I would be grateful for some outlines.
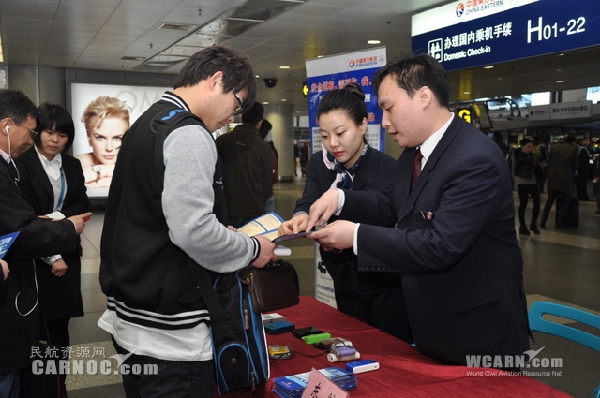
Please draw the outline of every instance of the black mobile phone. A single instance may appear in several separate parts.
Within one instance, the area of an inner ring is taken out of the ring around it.
[[[323,333],[323,331],[314,327],[310,326],[311,327],[307,327],[296,329],[291,333],[296,337],[301,338],[308,335],[315,334]]]

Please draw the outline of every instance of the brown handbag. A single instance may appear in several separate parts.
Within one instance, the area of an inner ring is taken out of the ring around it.
[[[246,276],[254,310],[259,313],[269,312],[292,306],[299,303],[299,287],[298,276],[292,264],[279,259],[277,262],[272,262],[268,264],[263,268],[251,268],[247,271]]]

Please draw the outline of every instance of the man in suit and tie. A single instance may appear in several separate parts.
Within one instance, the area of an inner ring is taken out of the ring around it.
[[[515,232],[513,196],[509,168],[498,146],[478,130],[448,110],[449,88],[445,73],[440,64],[427,54],[396,58],[376,73],[373,82],[383,114],[383,124],[404,151],[398,160],[392,192],[358,192],[335,189],[329,190],[311,207],[309,228],[323,223],[334,213],[360,222],[337,221],[310,235],[327,250],[352,248],[358,256],[360,271],[400,273],[410,326],[416,347],[430,357],[453,364],[467,365],[472,356],[502,358],[490,366],[514,370],[522,364],[506,359],[520,357],[529,349],[527,312],[522,277],[522,257]],[[367,225],[381,223],[382,209],[391,207],[397,211],[398,223],[395,229]]]

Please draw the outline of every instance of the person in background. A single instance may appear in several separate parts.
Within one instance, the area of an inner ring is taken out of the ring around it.
[[[80,160],[66,154],[74,140],[74,125],[71,116],[67,110],[59,105],[44,103],[38,108],[37,127],[39,133],[34,140],[34,145],[16,160],[21,176],[20,187],[23,197],[39,217],[57,220],[87,212],[89,204]],[[81,293],[81,262],[82,248],[80,242],[74,250],[42,258],[36,260],[40,303],[48,329],[52,343],[62,348],[58,355],[63,355],[62,359],[68,359],[69,335],[69,318],[83,316],[83,305]],[[66,396],[66,375],[61,374],[62,387],[61,392]]]
[[[220,136],[216,141],[217,150],[224,165],[224,184],[229,225],[237,229],[264,213],[267,200],[271,194],[273,182],[273,153],[271,148],[260,136],[259,129],[263,120],[263,105],[256,101],[249,109],[242,114],[242,124],[236,126],[232,132]]]
[[[123,383],[127,397],[197,397],[212,398],[216,386],[211,338],[208,326],[210,317],[191,267],[203,267],[211,274],[233,272],[249,266],[262,267],[268,262],[278,260],[273,251],[278,246],[262,236],[250,237],[227,228],[227,211],[223,186],[223,168],[211,133],[233,122],[235,116],[255,101],[256,81],[249,59],[221,46],[211,46],[192,55],[175,78],[173,92],[167,92],[136,120],[124,138],[108,198],[101,239],[99,284],[107,298],[107,309],[97,324],[112,335],[117,352],[126,356],[125,363],[129,366],[155,365],[160,369],[157,375],[123,374]],[[269,159],[269,171],[273,162]]]
[[[32,347],[39,347],[39,326],[38,295],[34,257],[52,256],[58,252],[71,252],[75,250],[79,241],[78,235],[84,230],[84,219],[89,217],[91,213],[78,214],[59,221],[53,221],[38,217],[22,197],[18,186],[21,175],[14,162],[26,149],[33,144],[33,140],[38,134],[36,130],[38,110],[31,100],[20,91],[13,89],[2,89],[0,95],[0,236],[17,231],[19,234],[5,255],[4,261],[10,265],[10,274],[7,273],[3,263],[4,282],[0,284],[0,386],[0,397],[18,397],[20,392],[27,397],[41,396],[21,391],[21,385],[26,388],[32,386],[31,379]]]
[[[578,140],[578,149],[579,163],[576,180],[577,184],[577,196],[579,200],[586,201],[590,201],[587,189],[591,169],[593,168],[589,161],[593,159],[588,148],[591,140],[587,137],[584,137]]]
[[[84,124],[89,144],[92,149],[92,153],[81,154],[76,156],[81,162],[84,172],[86,187],[91,188],[100,188],[110,186],[117,157],[123,138],[129,127],[129,120],[130,110],[125,102],[115,97],[105,96],[100,96],[88,104],[83,113],[82,120]]]
[[[515,174],[517,178],[519,202],[518,215],[520,224],[519,229],[519,233],[523,235],[530,235],[532,231],[535,234],[540,234],[537,224],[537,219],[540,209],[540,203],[539,176],[543,173],[540,167],[540,161],[534,153],[533,141],[529,139],[523,139],[520,143],[520,147],[516,150],[514,156],[515,162]],[[528,229],[525,219],[525,213],[527,206],[529,196],[531,196],[533,201],[533,206],[531,222]]]
[[[503,155],[506,159],[509,152],[509,148],[507,144],[504,141],[503,135],[502,132],[497,131],[493,133],[493,140],[498,146],[501,150]]]
[[[297,175],[297,170],[300,156],[298,144],[296,140],[294,140],[293,143],[293,173],[296,178]]]
[[[279,179],[278,170],[278,152],[273,142],[272,125],[267,119],[263,119],[263,122],[259,130],[261,138],[268,143],[271,148],[273,152],[273,172],[272,185],[270,195],[267,199],[265,206],[265,213],[274,212],[275,210],[275,199],[273,193],[273,188],[274,184],[278,183]]]
[[[300,159],[301,171],[303,178],[305,175],[306,177],[309,158],[309,144],[308,140],[304,141],[303,140],[303,144],[300,147]]]
[[[335,213],[342,218],[309,235],[329,251],[351,248],[358,257],[358,270],[376,272],[393,278],[400,272],[410,328],[416,348],[430,357],[453,364],[466,365],[469,355],[518,356],[529,349],[527,306],[523,284],[523,261],[516,234],[512,184],[506,160],[493,142],[473,126],[449,111],[449,84],[441,64],[428,54],[399,56],[376,72],[373,79],[373,86],[383,113],[382,125],[403,150],[396,167],[388,171],[394,178],[393,190],[363,191],[330,189],[310,207],[308,229],[324,223]],[[506,361],[492,366],[514,371],[514,362]],[[398,224],[396,228],[376,227],[375,222]],[[390,217],[389,212],[396,209],[398,217]],[[357,223],[345,220],[354,218]]]
[[[562,142],[557,144],[552,147],[549,153],[548,164],[548,172],[547,183],[548,193],[547,200],[544,207],[540,223],[540,228],[545,228],[548,217],[555,200],[561,205],[560,214],[557,224],[558,228],[563,226],[568,213],[571,191],[579,163],[578,152],[575,145],[576,139],[574,132],[566,133]]]
[[[374,189],[385,189],[391,187],[396,162],[393,158],[378,151],[368,145],[365,134],[368,126],[368,111],[364,101],[365,94],[357,83],[350,83],[342,89],[330,91],[323,96],[317,111],[317,118],[324,149],[311,156],[303,195],[296,203],[293,218],[281,224],[279,228],[279,234],[294,233],[305,230],[309,222],[308,209],[323,193],[332,188],[340,188],[358,191]],[[320,247],[322,261],[333,280],[337,307],[343,313],[352,316],[407,342],[412,343],[406,318],[400,278],[400,274],[388,275],[366,272],[359,272],[356,255],[349,249],[338,252],[327,251]],[[395,213],[391,213],[386,225],[392,228]]]
[[[533,136],[534,154],[540,162],[540,166],[543,172],[539,175],[540,179],[538,182],[539,184],[539,189],[540,193],[544,193],[544,186],[546,182],[547,168],[548,153],[546,148],[544,144],[542,143],[541,138],[537,135]]]

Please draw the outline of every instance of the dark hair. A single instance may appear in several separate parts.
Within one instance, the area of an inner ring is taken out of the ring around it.
[[[530,143],[534,143],[533,142],[532,140],[528,138],[523,138],[525,139],[520,140],[520,142],[519,142],[521,146],[524,146]]]
[[[65,134],[68,136],[68,140],[62,152],[62,153],[66,153],[68,149],[72,146],[75,132],[73,120],[69,112],[63,107],[57,104],[52,104],[45,102],[38,107],[37,127],[37,131],[41,132],[45,130],[50,130]],[[40,133],[34,138],[35,145],[39,147],[41,143]]]
[[[366,105],[364,101],[365,95],[361,87],[356,83],[350,83],[343,88],[330,91],[324,95],[318,107],[317,114],[318,119],[322,114],[338,110],[345,111],[352,119],[355,125],[359,125],[363,123],[364,119],[368,117],[368,113]]]
[[[261,126],[259,129],[260,135],[262,139],[264,139],[273,126],[272,125],[267,119],[263,119],[263,121]]]
[[[242,113],[241,117],[242,123],[249,124],[254,126],[263,120],[264,109],[263,105],[257,102],[255,102],[249,109]]]
[[[572,143],[576,141],[577,140],[576,136],[576,132],[573,130],[567,130],[564,136],[564,137],[563,141]]]
[[[20,90],[14,89],[2,89],[0,92],[0,119],[11,118],[15,124],[23,124],[29,117],[36,118],[38,113],[36,105]]]
[[[228,48],[219,46],[213,46],[202,50],[192,55],[176,77],[173,88],[193,86],[199,82],[206,79],[220,71],[223,73],[223,92],[228,93],[233,90],[237,93],[246,88],[247,94],[243,106],[244,109],[248,109],[251,104],[254,103],[256,95],[256,82],[254,72],[250,60],[245,56],[237,54]]]
[[[389,75],[395,79],[399,87],[405,90],[411,98],[416,91],[425,86],[427,86],[435,96],[440,105],[445,107],[449,107],[449,86],[446,74],[441,64],[428,54],[420,54],[412,56],[408,54],[403,54],[387,63],[384,67],[378,70],[373,77],[373,86],[376,93],[379,89],[379,87],[384,78]]]

